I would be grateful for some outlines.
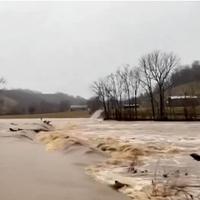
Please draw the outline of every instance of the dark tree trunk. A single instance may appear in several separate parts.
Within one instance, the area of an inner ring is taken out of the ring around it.
[[[149,93],[150,97],[151,104],[152,112],[152,116],[155,121],[155,108],[153,94],[151,90],[150,91],[150,95]]]
[[[134,102],[135,106],[135,118],[137,121],[137,90],[135,90],[135,98]]]
[[[164,97],[164,92],[162,86],[159,86],[159,93],[160,107],[159,105],[160,109],[159,117],[162,121],[163,120],[165,116],[165,112]]]

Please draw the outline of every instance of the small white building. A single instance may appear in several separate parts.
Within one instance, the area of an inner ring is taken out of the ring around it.
[[[200,98],[197,96],[169,96],[168,98],[167,105],[170,107],[184,107],[195,106],[199,106],[200,104]]]

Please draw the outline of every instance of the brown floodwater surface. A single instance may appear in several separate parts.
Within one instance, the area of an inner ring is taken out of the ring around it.
[[[104,185],[96,182],[84,173],[84,166],[92,162],[96,162],[103,158],[97,156],[91,157],[83,156],[83,151],[75,151],[65,154],[58,152],[46,152],[44,146],[35,143],[25,138],[0,137],[0,199],[3,200],[80,200],[123,200],[127,199],[124,195],[119,193]],[[0,122],[2,123],[1,136],[7,134],[8,124]]]
[[[177,191],[171,190],[161,198],[160,192],[158,196],[152,195],[153,188],[152,180],[156,180],[161,192],[166,184],[171,183],[170,187],[179,185],[193,195],[193,199],[196,200],[200,194],[199,190],[200,176],[199,163],[190,157],[190,153],[195,153],[200,154],[200,122],[154,122],[150,121],[130,122],[105,121],[93,119],[51,119],[54,128],[49,129],[49,132],[41,132],[37,133],[29,129],[38,129],[43,125],[39,119],[25,119],[17,120],[14,119],[10,120],[0,120],[0,200],[71,200],[75,199],[92,200],[125,200],[126,196],[121,194],[120,192],[124,193],[132,199],[143,200],[149,199],[149,196],[153,200],[170,198],[174,200],[180,199],[183,200],[184,192],[179,192],[176,197]],[[107,185],[113,184],[116,180],[128,186],[122,188],[117,192]],[[9,127],[26,129],[18,132],[13,132],[9,131]]]

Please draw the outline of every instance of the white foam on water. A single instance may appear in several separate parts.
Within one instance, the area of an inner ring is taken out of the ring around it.
[[[97,119],[100,118],[103,112],[104,111],[100,109],[96,111],[95,111],[91,117],[89,118],[93,119]]]

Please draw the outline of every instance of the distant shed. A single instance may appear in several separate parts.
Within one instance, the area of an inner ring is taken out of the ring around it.
[[[125,109],[133,109],[141,107],[138,105],[140,104],[129,104],[131,105],[127,104],[124,104],[123,107]]]
[[[88,106],[86,105],[71,105],[70,107],[70,111],[88,111]]]
[[[170,96],[168,97],[167,106],[172,107],[183,107],[198,106],[200,105],[200,98],[197,96]]]

